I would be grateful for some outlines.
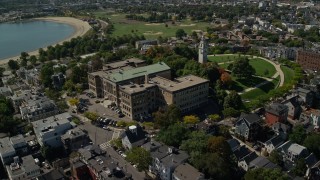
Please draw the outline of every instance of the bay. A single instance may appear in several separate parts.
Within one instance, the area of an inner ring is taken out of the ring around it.
[[[21,52],[29,52],[34,51],[40,48],[44,48],[50,45],[55,44],[71,36],[75,32],[75,28],[68,24],[54,22],[48,21],[41,21],[35,20],[37,21],[31,21],[12,23],[0,23],[0,60],[3,59],[15,56],[20,55]]]

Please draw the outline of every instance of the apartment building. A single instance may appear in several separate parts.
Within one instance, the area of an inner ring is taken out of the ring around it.
[[[177,105],[180,109],[182,113],[185,113],[196,109],[207,103],[208,94],[209,88],[209,81],[205,79],[192,75],[188,75],[186,76],[180,77],[173,80],[166,79],[159,76],[151,79],[151,83],[155,83],[159,89],[158,101],[160,101],[160,105],[169,105],[173,104]]]
[[[303,69],[314,70],[319,70],[320,68],[320,53],[308,51],[299,50],[297,53],[297,58],[296,60],[298,64],[302,66]]]
[[[40,120],[33,122],[32,121],[33,128],[39,144],[42,146],[47,145],[47,146],[56,147],[62,146],[61,136],[67,132],[68,130],[73,128],[73,127],[70,122],[72,116],[68,113],[64,113],[58,115],[52,116],[45,119]]]
[[[88,74],[90,90],[95,93],[99,97],[103,97],[113,102],[122,109],[123,114],[132,119],[138,120],[140,118],[146,116],[160,107],[175,104],[180,108],[183,113],[196,109],[207,103],[208,92],[209,88],[209,81],[205,79],[192,75],[182,77],[171,80],[171,68],[162,62],[146,66],[135,67],[118,62],[118,64],[123,65],[119,68],[114,67],[114,63],[108,66],[109,70],[99,71]]]
[[[49,117],[55,115],[59,113],[59,110],[54,101],[45,96],[43,97],[37,96],[33,96],[33,98],[28,100],[20,105],[19,110],[20,108],[20,113],[22,117],[22,119],[27,120],[30,122]]]

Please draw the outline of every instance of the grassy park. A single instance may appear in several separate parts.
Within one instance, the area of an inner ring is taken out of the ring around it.
[[[261,86],[260,87],[245,93],[241,94],[242,99],[245,100],[249,100],[249,101],[254,99],[262,95],[264,95],[268,93],[270,91],[276,88],[278,83],[279,83],[279,75],[277,78],[268,83]]]
[[[284,84],[288,84],[292,79],[293,81],[294,73],[293,69],[290,68],[286,66],[281,66],[282,71],[283,71],[285,79],[284,77]]]
[[[120,36],[133,33],[131,34],[143,35],[148,39],[152,38],[156,38],[160,36],[165,37],[170,37],[175,36],[175,32],[179,29],[184,29],[185,32],[189,34],[193,31],[205,30],[206,28],[210,26],[210,24],[209,23],[201,22],[197,22],[189,20],[184,20],[173,24],[170,22],[166,23],[168,27],[166,27],[165,23],[150,23],[141,21],[131,20],[126,19],[125,16],[127,14],[108,14],[104,12],[97,12],[93,14],[98,17],[106,17],[110,19],[114,26],[113,36]]]

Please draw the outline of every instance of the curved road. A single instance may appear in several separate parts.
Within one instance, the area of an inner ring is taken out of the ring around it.
[[[253,56],[253,58],[259,58],[268,62],[274,66],[277,72],[274,74],[272,78],[276,78],[279,74],[280,76],[280,80],[279,85],[280,87],[284,85],[284,77],[285,79],[283,71],[281,69],[281,65],[276,63],[275,62],[263,57]],[[234,54],[221,54],[219,55],[207,55],[210,56],[219,56],[232,55],[236,55]],[[244,55],[247,56],[252,56],[250,55]]]

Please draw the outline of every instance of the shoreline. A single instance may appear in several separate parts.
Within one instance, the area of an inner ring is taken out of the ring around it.
[[[69,41],[73,38],[75,38],[79,36],[82,36],[88,32],[92,27],[86,22],[79,19],[74,18],[70,17],[43,17],[39,18],[34,18],[29,20],[34,20],[47,21],[65,24],[67,24],[73,27],[74,28],[74,32],[68,37],[65,39],[59,41],[56,43],[50,45],[52,46],[56,46],[57,44],[61,44],[66,41]],[[7,64],[9,60],[18,60],[20,57],[20,55],[11,57],[8,58],[0,59],[0,66],[6,65]],[[36,50],[27,52],[30,56],[33,55],[37,56],[38,54],[38,50],[41,48],[42,48],[45,50],[48,48],[46,47],[40,47]]]

